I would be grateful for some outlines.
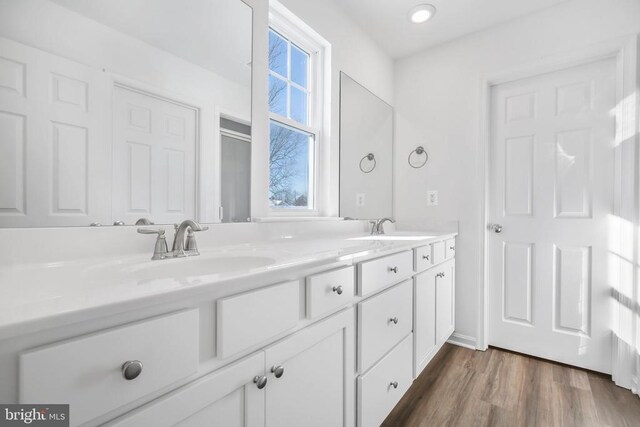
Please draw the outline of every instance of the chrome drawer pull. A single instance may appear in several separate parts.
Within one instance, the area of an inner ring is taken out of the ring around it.
[[[428,255],[424,255],[423,254],[422,259],[427,260],[431,259],[430,258],[430,256]]]
[[[389,384],[389,385],[395,389],[397,389],[398,385],[398,382],[396,381],[394,381]]]
[[[388,268],[389,272],[398,273],[398,267],[396,266],[394,267],[390,267]]]
[[[121,368],[123,377],[127,380],[133,380],[137,378],[141,373],[143,369],[143,365],[141,361],[137,360],[131,360],[133,361],[128,361],[123,364]]]
[[[258,389],[262,389],[266,386],[267,382],[267,377],[265,376],[255,376],[253,380],[253,381],[256,385]]]
[[[454,250],[455,252],[455,246],[450,246],[449,248],[450,250]]]
[[[398,317],[392,317],[394,318],[390,318],[389,321],[390,322],[394,324],[397,324],[399,320],[398,321]]]
[[[331,290],[339,295],[341,295],[343,292],[343,288],[340,284],[340,286],[334,286]]]
[[[276,378],[280,378],[283,376],[284,372],[284,367],[281,365],[276,365],[278,366],[273,366],[271,369],[271,371],[274,375]]]

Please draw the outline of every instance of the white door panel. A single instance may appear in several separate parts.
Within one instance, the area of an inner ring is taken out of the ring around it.
[[[110,147],[102,118],[108,116],[106,84],[107,80],[104,74],[78,63],[0,37],[0,152],[0,224],[5,227],[49,225],[54,226],[88,225],[92,222],[108,222],[109,190]]]
[[[492,139],[490,161],[490,190],[489,221],[504,226],[500,234],[489,231],[489,344],[604,372],[611,371],[611,313],[607,263],[607,232],[613,201],[614,145],[615,61],[610,59],[492,87]]]
[[[139,217],[147,217],[155,223],[178,223],[187,218],[195,218],[197,111],[167,99],[128,89],[124,87],[114,86],[113,113],[114,155],[113,218],[132,225]]]

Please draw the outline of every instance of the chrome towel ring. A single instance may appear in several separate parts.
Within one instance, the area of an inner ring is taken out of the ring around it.
[[[418,146],[412,151],[410,153],[408,157],[408,163],[411,167],[416,169],[421,168],[428,162],[429,156],[427,152],[423,146]],[[412,156],[418,158],[424,155],[424,160],[416,162],[417,163],[412,162]]]
[[[368,153],[367,155],[363,156],[363,157],[360,161],[359,166],[360,170],[364,173],[370,173],[376,168],[377,164],[377,162],[373,153]],[[368,162],[373,162],[373,164],[370,169],[365,169],[363,166],[363,162],[366,160],[370,161]]]

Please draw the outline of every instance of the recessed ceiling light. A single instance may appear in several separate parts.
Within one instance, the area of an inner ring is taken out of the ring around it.
[[[435,5],[427,4],[422,4],[413,8],[409,14],[410,21],[417,24],[426,22],[435,15],[436,11]]]

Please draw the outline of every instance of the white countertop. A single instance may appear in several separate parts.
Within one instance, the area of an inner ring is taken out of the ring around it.
[[[415,247],[453,236],[457,233],[398,232],[381,236],[359,234],[325,238],[290,238],[201,249],[201,256],[152,261],[148,258],[152,254],[115,257],[87,258],[74,261],[22,264],[0,266],[0,339],[24,333],[26,325],[49,324],[50,320],[64,318],[65,323],[81,321],[97,309],[112,308],[135,301],[139,304],[169,298],[175,299],[196,292],[207,292],[241,279],[289,269],[299,269],[337,262],[351,263]]]

